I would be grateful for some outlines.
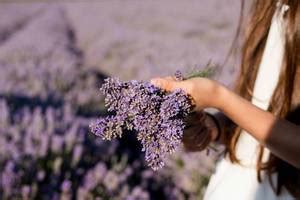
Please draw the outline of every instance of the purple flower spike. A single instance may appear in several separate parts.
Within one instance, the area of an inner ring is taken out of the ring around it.
[[[184,77],[183,79],[183,75],[181,71],[179,70],[177,70],[174,75],[176,80],[179,81],[183,81]]]
[[[99,136],[106,140],[110,140],[117,137],[121,137],[123,132],[123,128],[125,121],[124,122],[125,119],[119,116],[109,116],[107,117],[98,119],[95,123],[91,123],[90,126],[91,131],[97,136]]]
[[[163,159],[169,154],[175,151],[179,145],[183,134],[184,124],[183,120],[191,111],[192,106],[189,98],[183,90],[177,90],[169,93],[147,82],[138,81],[134,80],[126,82],[122,82],[118,79],[114,78],[108,78],[100,89],[105,96],[105,102],[109,111],[114,111],[115,115],[100,119],[90,124],[91,131],[96,135],[101,137],[106,140],[110,140],[117,137],[121,137],[124,130],[135,130],[137,133],[137,139],[142,143],[142,149],[145,153],[145,159],[147,163],[152,169],[156,170],[164,166]],[[177,72],[176,77],[183,79],[182,74]]]

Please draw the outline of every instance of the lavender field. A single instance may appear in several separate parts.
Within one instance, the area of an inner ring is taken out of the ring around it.
[[[125,138],[107,142],[91,134],[88,127],[90,122],[99,116],[107,115],[103,99],[98,90],[106,77],[118,77],[123,80],[148,80],[152,77],[170,75],[178,69],[187,72],[205,65],[210,60],[218,65],[222,63],[233,39],[239,15],[239,1],[233,0],[146,1],[132,0],[94,1],[86,1],[46,3],[32,2],[0,3],[0,199],[117,199],[137,200],[142,199],[201,199],[214,165],[214,156],[206,156],[206,152],[188,153],[181,149],[168,158],[164,168],[154,171],[146,165],[140,144],[129,132]],[[223,73],[214,78],[230,86],[234,79],[235,65],[227,64],[223,69]]]

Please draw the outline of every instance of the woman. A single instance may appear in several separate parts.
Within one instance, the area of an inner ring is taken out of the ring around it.
[[[224,143],[226,147],[226,154],[218,163],[215,172],[212,176],[205,195],[204,199],[230,199],[244,200],[261,199],[265,200],[272,199],[300,199],[300,83],[300,0],[294,0],[254,0],[251,11],[251,15],[248,21],[242,53],[241,68],[234,92],[212,80],[204,78],[197,78],[181,81],[175,81],[172,77],[152,79],[152,83],[166,90],[183,89],[192,97],[195,103],[197,113],[190,119],[183,138],[183,142],[186,148],[191,151],[199,151],[205,149],[210,142],[217,141]],[[220,112],[213,114],[205,114],[202,110],[209,107],[217,108]]]

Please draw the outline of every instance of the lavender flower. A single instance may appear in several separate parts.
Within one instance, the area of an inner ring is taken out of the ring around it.
[[[110,116],[106,118],[101,118],[96,121],[96,123],[92,123],[90,126],[93,133],[98,136],[102,137],[103,139],[110,140],[117,137],[121,137],[122,133],[122,127],[124,124],[124,119],[117,116]]]
[[[61,190],[64,192],[69,192],[71,188],[72,184],[69,180],[64,180],[61,186]]]
[[[119,178],[115,172],[111,170],[110,171],[109,170],[104,178],[103,183],[106,187],[107,189],[112,191],[117,189],[117,188],[119,184]]]
[[[78,163],[82,155],[83,148],[82,145],[75,145],[73,152],[72,159],[72,164],[75,165]]]
[[[149,194],[140,187],[137,187],[133,188],[133,189],[131,193],[126,199],[127,200],[135,200],[142,199],[146,200],[150,199]]]
[[[51,151],[55,153],[59,153],[62,149],[64,142],[64,138],[62,136],[58,135],[53,135],[51,142]]]
[[[163,160],[167,154],[174,152],[179,145],[182,137],[184,126],[184,117],[188,115],[192,108],[191,102],[189,97],[184,91],[179,90],[169,93],[158,88],[147,82],[138,81],[134,80],[126,82],[122,82],[118,79],[114,78],[108,78],[102,86],[100,90],[106,96],[105,101],[108,110],[117,114],[98,119],[96,122],[91,123],[90,128],[94,134],[101,137],[106,140],[110,140],[118,137],[122,137],[123,131],[134,129],[137,133],[137,139],[142,143],[142,151],[145,151],[145,159],[147,163],[152,169],[156,170],[164,166]],[[177,72],[177,79],[183,79],[182,74]]]
[[[177,70],[174,75],[176,80],[178,81],[182,81],[183,80],[183,76],[181,71],[179,70]]]
[[[3,188],[4,192],[7,196],[11,195],[15,182],[16,176],[14,172],[15,164],[11,161],[9,161],[5,166],[1,179],[1,187]]]

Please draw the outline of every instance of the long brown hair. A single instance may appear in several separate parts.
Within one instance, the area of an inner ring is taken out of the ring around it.
[[[240,95],[249,100],[252,98],[252,93],[259,65],[261,61],[272,19],[276,9],[277,0],[254,0],[250,12],[250,18],[244,25],[238,27],[245,27],[244,42],[242,47],[241,66],[240,72],[236,84],[236,90]],[[268,110],[276,115],[276,116],[290,120],[289,116],[292,110],[299,106],[299,100],[297,106],[293,101],[293,94],[295,91],[297,69],[300,69],[300,0],[283,0],[282,3],[288,5],[289,9],[284,16],[286,23],[284,57],[278,84],[273,94]],[[257,162],[257,178],[261,183],[261,172],[265,171],[276,194],[280,194],[284,186],[294,197],[300,198],[300,171],[291,165],[271,153],[268,162],[263,162],[262,160],[264,149],[261,145]],[[238,126],[233,133],[229,135],[226,141],[226,151],[231,161],[236,163],[240,163],[236,155],[236,145],[242,129]],[[274,172],[278,173],[276,185],[272,181],[271,176]],[[240,22],[242,24],[243,15],[242,11]],[[244,5],[244,0],[241,5]]]

